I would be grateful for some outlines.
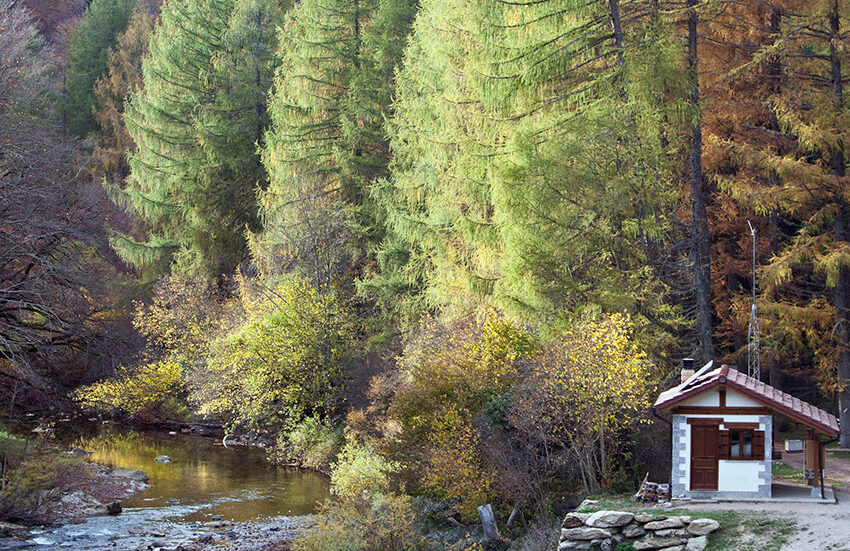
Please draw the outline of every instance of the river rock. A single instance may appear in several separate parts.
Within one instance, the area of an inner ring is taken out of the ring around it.
[[[73,457],[79,458],[83,458],[92,455],[93,453],[92,451],[88,451],[80,448],[75,448],[67,453]]]
[[[181,502],[179,501],[181,500],[172,498],[167,501],[167,504],[172,505],[177,505]]]
[[[166,455],[162,455],[155,458],[154,460],[160,463],[169,463],[172,461],[170,457]]]
[[[212,521],[214,522],[209,522],[205,523],[206,526],[210,528],[223,528],[229,525],[228,524],[227,522],[217,521]]]
[[[704,518],[700,519],[697,519],[691,522],[688,526],[687,531],[696,536],[703,536],[711,533],[720,528],[720,524],[718,521],[711,519]]]
[[[117,468],[111,474],[111,476],[119,476],[146,483],[149,481],[149,476],[143,471],[135,469]]]
[[[211,521],[220,521],[222,520],[222,516],[218,514],[215,514],[211,516]]]
[[[208,543],[212,543],[215,539],[213,535],[211,534],[204,534],[199,537],[198,536],[197,542],[206,544]]]
[[[630,524],[634,518],[634,514],[618,511],[611,511],[603,510],[591,514],[585,521],[586,526],[601,528],[607,528],[620,527]]]
[[[24,526],[12,523],[0,521],[0,536],[5,537],[17,537],[21,538],[25,537],[26,529]]]
[[[671,517],[665,520],[649,522],[644,525],[645,530],[660,530],[682,528],[687,524],[686,520],[682,517]]]
[[[562,529],[561,534],[561,538],[565,540],[590,540],[610,538],[611,532],[605,529],[590,527],[576,527],[578,528]]]
[[[579,513],[573,512],[566,515],[564,519],[562,524],[562,528],[568,529],[569,528],[575,528],[584,525],[585,521],[591,514],[586,513]]]

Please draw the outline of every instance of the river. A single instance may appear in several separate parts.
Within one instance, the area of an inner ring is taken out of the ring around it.
[[[133,549],[147,538],[158,536],[172,546],[191,539],[208,528],[211,521],[239,522],[281,517],[296,517],[313,513],[318,503],[328,497],[328,481],[322,474],[271,465],[266,461],[262,450],[243,447],[225,448],[214,440],[186,435],[135,431],[110,425],[92,426],[78,425],[74,427],[61,427],[60,440],[70,447],[78,447],[91,452],[91,460],[112,469],[120,467],[144,470],[150,477],[150,488],[122,502],[125,511],[120,515],[92,517],[57,527],[33,530],[28,541],[0,540],[0,549],[72,549],[82,551],[106,549]],[[280,529],[287,519],[278,518],[274,521],[265,520],[270,529]],[[165,455],[171,462],[159,463],[153,459]]]

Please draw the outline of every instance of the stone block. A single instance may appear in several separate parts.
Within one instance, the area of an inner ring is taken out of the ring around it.
[[[688,525],[687,531],[692,534],[698,536],[705,536],[715,531],[720,528],[720,522],[710,519],[703,518],[694,520]]]
[[[619,511],[606,511],[602,510],[591,514],[585,521],[586,526],[601,528],[609,528],[626,526],[634,520],[634,515],[630,513]]]
[[[630,524],[623,529],[622,534],[624,536],[627,538],[633,539],[641,537],[645,535],[646,531],[638,524]]]
[[[562,529],[561,534],[561,540],[583,540],[588,541],[598,539],[605,539],[611,537],[611,532],[605,529],[590,527],[576,527],[578,528]]]
[[[560,543],[557,551],[585,551],[590,550],[592,544],[588,541],[578,541],[568,540]]]
[[[650,522],[656,522],[668,519],[668,517],[664,515],[642,514],[638,514],[633,518],[638,522],[644,524]]]
[[[585,525],[585,520],[591,515],[588,513],[582,513],[572,512],[567,514],[562,523],[562,528],[573,528]]]
[[[685,527],[687,523],[683,517],[671,517],[664,520],[645,523],[643,527],[647,530],[661,530],[681,528]]]
[[[662,530],[657,530],[654,532],[656,536],[664,538],[669,537],[689,538],[690,536],[689,532],[684,529],[666,529]]]
[[[687,538],[660,538],[650,534],[650,535],[640,540],[635,541],[633,544],[635,551],[641,551],[663,549],[670,547],[683,546],[687,543]]]
[[[686,546],[686,551],[703,551],[706,549],[708,542],[707,536],[698,536],[690,539]]]

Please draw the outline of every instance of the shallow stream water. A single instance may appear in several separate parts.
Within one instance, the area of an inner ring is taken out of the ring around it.
[[[92,452],[91,460],[112,469],[120,467],[142,470],[150,476],[151,487],[121,502],[125,512],[115,517],[101,516],[42,530],[34,530],[27,541],[0,540],[0,549],[73,549],[83,551],[99,549],[134,549],[143,539],[158,536],[169,544],[190,539],[207,528],[207,522],[215,520],[238,522],[285,516],[296,517],[314,512],[317,504],[328,496],[328,483],[325,477],[317,473],[270,465],[261,450],[243,447],[226,448],[211,439],[178,434],[174,435],[156,432],[139,432],[109,425],[61,427],[59,438],[68,448],[77,447]],[[269,524],[274,531],[285,527],[285,518]],[[172,460],[167,463],[159,463],[153,459],[165,455]]]

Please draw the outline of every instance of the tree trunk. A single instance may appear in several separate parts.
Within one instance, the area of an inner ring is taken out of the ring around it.
[[[691,254],[695,296],[697,338],[703,362],[714,358],[714,349],[712,341],[712,313],[710,280],[710,242],[707,219],[707,197],[701,163],[702,145],[700,95],[698,64],[698,15],[696,9],[698,0],[688,0],[688,58],[691,92],[690,98],[691,116],[691,146],[689,156],[690,181],[692,198]]]
[[[839,393],[840,444],[842,448],[850,447],[850,382],[850,350],[847,345],[850,341],[850,320],[848,288],[850,284],[850,274],[846,268],[839,264],[839,275],[834,295],[834,305],[836,309],[837,323],[836,337],[838,349],[838,376],[845,386]],[[844,109],[841,60],[836,45],[840,38],[839,0],[834,0],[829,14],[830,38],[831,81],[834,100],[839,111]],[[848,229],[850,218],[850,209],[839,192],[836,199],[840,208],[834,219],[833,226],[835,243],[840,244],[848,241]],[[839,190],[845,175],[845,158],[840,145],[835,150],[831,151],[830,164],[833,173],[838,181]]]

